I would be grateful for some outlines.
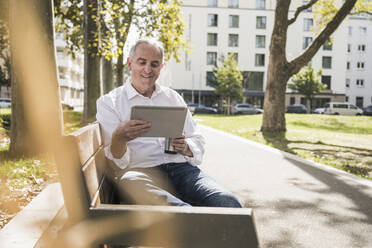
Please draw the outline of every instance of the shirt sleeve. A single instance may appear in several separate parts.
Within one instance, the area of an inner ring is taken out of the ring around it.
[[[130,150],[128,147],[127,150],[121,158],[117,159],[112,156],[110,147],[111,143],[112,134],[121,121],[118,114],[115,110],[112,99],[107,96],[101,96],[97,101],[97,111],[96,118],[100,125],[104,141],[104,148],[105,156],[109,159],[113,161],[119,168],[125,168],[128,166],[130,159]]]
[[[200,165],[202,162],[205,150],[205,140],[197,126],[197,124],[193,118],[189,110],[187,110],[187,114],[185,122],[184,130],[184,134],[186,138],[186,141],[190,149],[193,154],[193,157],[185,156],[184,156],[187,161],[188,162],[193,165],[196,166]],[[185,107],[187,105],[186,104],[183,99],[184,98],[180,97],[182,102]]]
[[[185,159],[191,164],[195,166],[199,166],[202,162],[205,150],[204,148],[205,144],[205,140],[200,131],[198,130],[196,122],[193,119],[190,112],[188,111],[185,124],[185,130],[184,128],[186,139],[186,141],[190,149],[193,154],[193,157],[185,156]]]

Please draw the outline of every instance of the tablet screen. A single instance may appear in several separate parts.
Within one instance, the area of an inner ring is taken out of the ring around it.
[[[187,112],[187,107],[181,107],[159,106],[137,106],[132,106],[131,113],[131,120],[145,120],[151,122],[151,127],[149,131],[141,137],[178,137],[182,136],[185,121]]]

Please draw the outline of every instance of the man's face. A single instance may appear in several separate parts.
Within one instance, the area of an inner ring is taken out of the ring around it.
[[[160,73],[160,71],[163,66],[162,61],[161,54],[158,48],[154,46],[149,44],[144,43],[137,46],[132,60],[128,57],[127,64],[128,62],[128,67],[131,72],[132,80],[132,84],[135,89],[141,94],[145,96],[150,97],[155,89],[155,83]]]

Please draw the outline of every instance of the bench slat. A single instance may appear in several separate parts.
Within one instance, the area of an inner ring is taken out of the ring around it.
[[[96,153],[99,148],[103,145],[103,142],[101,136],[99,125],[98,123],[93,123],[69,135],[74,137],[78,146],[81,164],[83,165],[89,160],[92,155]]]

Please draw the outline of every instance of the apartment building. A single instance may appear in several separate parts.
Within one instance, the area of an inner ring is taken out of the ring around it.
[[[187,102],[203,103],[207,105],[217,104],[218,98],[214,92],[215,79],[213,69],[221,64],[220,58],[229,54],[233,54],[238,62],[238,67],[243,73],[243,102],[251,103],[262,107],[265,93],[266,81],[271,34],[274,22],[275,0],[206,0],[202,1],[190,0],[183,0],[182,9],[187,27],[185,38],[189,39],[192,49],[190,54],[183,53],[180,64],[169,60],[162,78],[165,84],[173,88],[183,95]],[[330,101],[348,101],[362,107],[372,104],[372,71],[367,69],[372,67],[372,18],[360,15],[351,17],[344,21],[332,36],[332,43],[326,42],[312,60],[312,66],[317,70],[322,69],[321,81],[327,85],[327,89],[317,96],[313,103],[313,107],[321,106]],[[311,9],[299,15],[296,22],[289,27],[287,41],[287,56],[289,61],[303,52],[316,36],[313,31],[314,20]],[[286,105],[305,102],[305,97],[287,90]],[[302,0],[293,1],[289,15],[293,15],[296,8],[306,2]]]
[[[84,76],[83,55],[78,53],[75,59],[67,52],[65,41],[63,39],[63,35],[57,33],[55,39],[56,53],[57,51],[56,57],[59,79],[60,94],[62,105],[72,107],[76,110],[82,110],[83,106],[84,91],[84,85],[83,74]]]

